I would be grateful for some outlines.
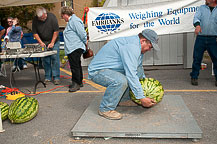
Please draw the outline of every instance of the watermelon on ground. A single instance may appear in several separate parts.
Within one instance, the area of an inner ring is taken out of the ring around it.
[[[12,123],[23,123],[28,121],[32,119],[37,115],[39,107],[38,101],[35,98],[31,97],[20,97],[22,98],[18,98],[10,105],[9,110],[9,112],[8,117]]]
[[[0,101],[1,115],[1,119],[3,120],[7,119],[8,115],[9,105],[7,103],[1,102]]]
[[[146,96],[146,97],[154,99],[158,104],[162,99],[164,95],[164,91],[163,87],[159,81],[153,78],[144,78],[140,80],[140,82],[142,86],[144,92],[144,96]],[[138,104],[142,105],[141,104],[141,103],[139,99],[136,99],[136,98],[133,92],[130,89],[130,96],[132,100]]]

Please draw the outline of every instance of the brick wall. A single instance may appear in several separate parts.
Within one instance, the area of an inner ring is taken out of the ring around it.
[[[73,0],[73,9],[75,13],[78,17],[82,19],[83,14],[85,6],[86,7],[91,7],[93,2],[93,0]],[[57,2],[59,3],[55,3],[55,7],[51,12],[55,14],[58,20],[59,26],[61,27],[65,27],[66,24],[64,20],[62,19],[61,18],[60,12],[61,6],[61,2]]]

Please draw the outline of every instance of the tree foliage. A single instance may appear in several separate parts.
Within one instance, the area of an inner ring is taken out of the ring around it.
[[[0,17],[1,25],[5,27],[6,29],[7,25],[7,18],[10,17],[17,17],[19,20],[21,27],[28,30],[29,31],[31,30],[27,27],[27,23],[33,19],[35,15],[35,11],[37,7],[41,6],[48,10],[50,10],[54,8],[56,6],[53,4],[39,4],[37,5],[20,6],[8,7],[0,8]]]
[[[101,0],[101,2],[98,2],[98,6],[101,7],[104,5],[105,1],[106,0]]]
[[[92,6],[95,7],[102,7],[104,4],[106,0],[93,0],[92,2]]]

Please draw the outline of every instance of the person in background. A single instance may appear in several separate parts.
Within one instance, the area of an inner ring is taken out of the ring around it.
[[[2,48],[1,47],[3,35],[5,34],[5,28],[0,25],[0,54],[2,52]],[[3,76],[1,69],[1,64],[2,66],[1,58],[0,61],[0,76]]]
[[[0,46],[2,43],[2,39],[5,33],[5,28],[0,25]],[[0,48],[0,50],[1,50],[1,49]]]
[[[157,43],[158,39],[156,32],[150,29],[146,29],[137,35],[117,38],[110,41],[105,45],[103,46],[92,60],[88,67],[88,77],[94,82],[107,88],[101,101],[99,108],[99,115],[108,119],[114,120],[118,120],[122,118],[122,114],[116,111],[115,110],[119,102],[125,102],[130,100],[129,91],[129,87],[132,91],[138,100],[139,99],[144,107],[152,107],[157,103],[152,99],[148,98],[144,96],[144,92],[140,83],[139,79],[145,78],[144,69],[143,71],[142,63],[144,54],[152,49],[159,50]]]
[[[68,57],[68,58],[70,65],[72,76],[72,83],[73,84],[69,85],[69,92],[74,92],[78,90],[83,86],[82,82],[83,78],[83,75],[81,63],[81,55],[85,52],[87,43],[87,36],[86,32],[84,28],[84,25],[81,19],[76,16],[73,11],[72,8],[68,7],[62,7],[61,10],[61,17],[67,22],[68,22],[66,27],[63,33],[64,39],[64,45],[65,53]]]
[[[21,46],[21,41],[22,29],[20,25],[19,24],[19,20],[17,18],[13,18],[15,19],[12,19],[12,24],[11,28],[8,32],[7,35],[9,39],[10,44],[11,43],[15,42],[19,42],[20,44],[20,48]],[[15,59],[14,64],[14,66],[12,68],[12,72],[14,72],[22,70],[24,67],[24,62],[22,61],[25,61],[21,58],[17,58],[19,59]]]
[[[45,78],[44,83],[47,84],[53,80],[53,81],[55,85],[59,85],[60,83],[60,70],[59,53],[59,49],[60,43],[58,33],[59,35],[59,27],[57,19],[55,15],[46,11],[46,9],[42,7],[40,7],[36,9],[36,15],[33,20],[32,27],[33,36],[34,36],[42,48],[43,47],[48,49],[46,50],[56,50],[57,52],[57,54],[49,56],[47,56],[42,59],[43,65],[45,72]]]
[[[12,19],[12,25],[10,30],[7,34],[8,38],[9,36],[9,41],[12,42],[21,42],[21,37],[22,29],[20,25],[19,24],[19,20],[17,18],[13,18],[15,19]]]
[[[12,66],[12,71],[15,71],[21,69],[27,69],[28,68],[27,64],[24,59],[20,59],[19,61],[20,63],[20,67],[17,68],[17,64],[15,63],[18,61],[15,62],[13,68]],[[9,26],[6,31],[6,39],[8,36],[8,34],[11,30],[13,26],[13,18],[12,17],[8,17],[7,20],[8,26]],[[22,40],[23,35],[23,31],[21,30],[20,40],[21,38]],[[19,21],[18,18],[17,20]]]
[[[7,20],[8,26],[9,26],[6,31],[6,35],[7,37],[8,33],[11,29],[13,25],[13,20],[12,22],[13,18],[12,17],[8,17]]]
[[[195,34],[197,35],[194,47],[193,56],[192,72],[190,73],[191,79],[191,84],[195,86],[199,85],[198,84],[198,78],[202,60],[203,59],[203,55],[206,50],[209,54],[213,63],[213,69],[215,77],[215,86],[217,86],[217,0],[205,0],[205,5],[201,5],[198,10],[195,14],[194,18],[193,23],[195,27]]]

